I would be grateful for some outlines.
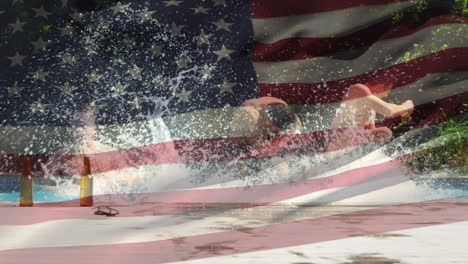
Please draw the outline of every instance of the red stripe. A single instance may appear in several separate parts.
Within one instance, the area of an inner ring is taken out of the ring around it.
[[[382,5],[391,4],[395,4],[395,0],[342,0],[338,1],[316,0],[312,1],[308,0],[291,0],[287,1],[281,0],[252,0],[251,9],[252,7],[252,18],[268,18],[277,17],[298,15],[315,13],[324,12],[362,6]],[[408,0],[397,1],[400,2],[407,2]]]
[[[342,37],[318,38],[290,38],[281,40],[271,44],[265,44],[258,42],[255,43],[252,53],[254,63],[255,62],[297,60],[330,55],[339,52],[352,50],[368,46],[376,42],[390,39],[394,39],[410,35],[431,26],[446,24],[459,24],[468,23],[468,18],[451,15],[445,15],[434,17],[418,28],[414,28],[413,23],[409,18],[404,21],[397,26],[393,27],[392,21],[388,20],[372,25],[364,29]]]
[[[162,263],[213,257],[289,247],[379,233],[467,221],[468,217],[466,210],[467,199],[459,198],[428,202],[414,203],[367,210],[302,220],[271,224],[266,226],[200,235],[181,237],[159,241],[106,245],[80,246],[41,248],[6,250],[0,252],[0,259],[2,263],[36,263],[43,258],[48,264],[61,263],[65,261],[70,264],[77,263],[140,263]]]
[[[349,186],[385,178],[397,177],[406,173],[400,165],[401,158],[382,163],[351,170],[331,176],[292,183],[268,184],[249,186],[249,188],[241,187],[195,190],[189,190],[153,193],[98,195],[93,197],[95,206],[105,205],[120,206],[127,205],[120,210],[119,217],[147,216],[183,213],[200,209],[198,204],[210,204],[227,205],[236,208],[257,206],[274,203],[324,190]],[[82,218],[101,218],[93,214],[94,209],[63,208],[67,207],[79,207],[79,201],[70,201],[68,202],[38,203],[33,206],[42,208],[31,208],[26,211],[18,207],[14,214],[0,218],[0,225],[23,225],[61,219]],[[306,173],[310,175],[316,175],[321,169],[316,168]],[[13,209],[0,207],[0,211],[10,211]]]
[[[238,148],[238,138],[214,138],[210,139],[185,140],[151,145],[130,149],[86,155],[91,159],[92,173],[99,173],[139,166],[165,164],[198,163],[232,161],[236,156],[238,160],[267,158],[271,155],[267,153],[247,153],[240,157],[230,151]],[[439,100],[426,104],[417,106],[414,113],[412,126],[427,126],[434,125],[441,121],[441,114],[436,113],[442,111],[446,117],[460,114],[454,111],[468,97],[468,91],[461,94]],[[54,155],[32,155],[31,158],[34,165],[33,170],[35,176],[41,176],[45,174],[41,164],[51,163],[55,166],[47,171],[48,175],[69,176],[80,175],[84,155],[66,155],[56,154]],[[298,135],[282,135],[282,142],[289,142],[288,146],[282,147],[281,151],[292,152],[298,151],[311,154],[324,150],[317,149],[324,137],[336,130],[328,130]],[[20,175],[23,169],[23,155],[9,154],[0,155],[0,168],[4,173],[0,176]],[[391,127],[400,124],[399,118],[387,119],[377,125]],[[439,118],[429,118],[434,110]],[[173,150],[173,143],[178,153],[168,150]]]
[[[394,80],[395,88],[410,84],[415,82],[430,74],[447,72],[464,71],[468,70],[468,48],[454,48],[430,54],[414,60],[364,74],[358,75],[343,79],[324,82],[308,83],[285,83],[275,84],[259,83],[260,96],[271,96],[281,98],[289,104],[324,104],[337,102],[341,101],[348,87],[357,83],[367,83],[372,81],[377,76],[384,77]]]

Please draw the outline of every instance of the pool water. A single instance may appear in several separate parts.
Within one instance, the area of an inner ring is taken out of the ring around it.
[[[402,187],[400,196],[403,197],[408,196],[410,201],[414,199],[421,201],[432,200],[468,196],[468,179],[444,179],[439,182],[432,180],[431,181],[425,180],[408,181],[406,186],[412,186],[406,189]],[[58,202],[75,200],[79,199],[79,191],[77,190],[72,193],[59,193],[46,190],[48,186],[36,184],[35,183],[34,188],[33,198],[35,202]],[[9,192],[0,192],[0,201],[19,202],[20,194],[18,191],[13,191]],[[378,192],[385,193],[390,191],[383,189],[378,190]],[[372,196],[367,198],[372,201]],[[79,189],[78,185],[75,189]]]
[[[35,191],[33,194],[33,200],[36,202],[54,202],[65,201],[74,200],[79,198],[79,196],[74,197],[69,195],[65,195],[53,192],[45,191]],[[4,201],[19,202],[20,197],[20,193],[18,192],[12,192],[8,193],[0,193],[0,201]]]

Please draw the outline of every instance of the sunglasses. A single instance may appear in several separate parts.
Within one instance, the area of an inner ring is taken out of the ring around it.
[[[95,212],[96,216],[97,215],[114,216],[120,213],[119,212],[119,211],[108,206],[98,206],[96,211]]]

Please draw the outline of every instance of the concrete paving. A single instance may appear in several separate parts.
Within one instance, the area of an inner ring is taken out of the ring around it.
[[[52,215],[64,212],[72,216],[77,210],[84,214],[79,217],[52,219],[32,224],[6,224],[5,219],[0,222],[0,263],[61,263],[65,260],[74,263],[84,263],[80,256],[85,256],[89,263],[161,263],[175,262],[188,263],[349,263],[468,263],[468,252],[465,240],[468,234],[468,203],[462,199],[447,199],[436,202],[422,202],[399,205],[374,207],[364,206],[303,206],[265,205],[246,208],[236,208],[240,205],[177,205],[143,204],[132,207],[113,206],[122,213],[114,217],[96,216],[93,208],[66,207],[40,208],[20,208],[12,205],[0,207],[0,215],[4,218],[29,212],[33,209],[45,210]],[[143,212],[154,212],[153,216]]]

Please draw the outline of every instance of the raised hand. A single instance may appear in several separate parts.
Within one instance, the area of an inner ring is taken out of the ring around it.
[[[414,105],[412,100],[408,100],[406,101],[402,104],[399,106],[401,107],[400,114],[406,113],[411,114],[414,110]]]

